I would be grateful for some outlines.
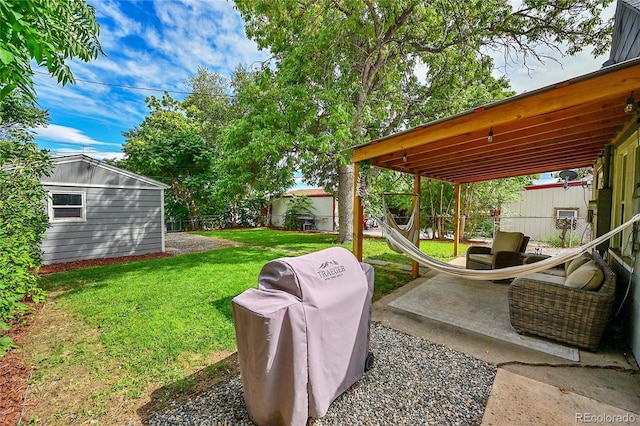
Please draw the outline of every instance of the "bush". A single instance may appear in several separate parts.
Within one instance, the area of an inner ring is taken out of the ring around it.
[[[0,193],[4,195],[0,199],[0,265],[0,329],[5,331],[9,328],[8,323],[12,318],[25,312],[27,307],[22,300],[29,298],[36,302],[43,301],[44,293],[38,286],[37,277],[34,272],[41,265],[42,253],[40,248],[48,223],[44,201],[47,194],[40,181],[41,177],[49,173],[51,163],[46,151],[39,150],[33,142],[22,143],[15,141],[0,141]],[[6,336],[0,336],[0,356],[11,348],[11,340]]]
[[[315,209],[310,198],[306,196],[294,196],[287,203],[287,210],[284,219],[284,228],[288,230],[300,229],[301,226],[300,215],[311,214]]]

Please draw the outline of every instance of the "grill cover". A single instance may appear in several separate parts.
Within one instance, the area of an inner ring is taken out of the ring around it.
[[[305,425],[309,416],[317,418],[325,415],[332,401],[363,376],[369,345],[369,328],[374,272],[370,265],[358,262],[354,255],[344,248],[336,247],[306,255],[292,258],[283,258],[267,263],[260,272],[258,289],[250,289],[233,299],[233,310],[244,396],[248,411],[253,421],[260,425],[286,424],[291,425]]]

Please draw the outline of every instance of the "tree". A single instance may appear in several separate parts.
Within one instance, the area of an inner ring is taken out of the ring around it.
[[[307,123],[309,132],[316,139],[306,144],[310,153],[299,151],[306,180],[330,184],[337,181],[340,222],[339,242],[350,240],[352,233],[353,168],[348,155],[348,148],[400,129],[421,118],[427,121],[470,105],[463,99],[449,103],[444,88],[465,94],[464,88],[488,88],[477,92],[494,93],[501,85],[490,77],[492,62],[483,51],[502,48],[506,57],[520,56],[544,61],[543,47],[550,47],[560,53],[575,53],[587,45],[596,45],[597,54],[605,49],[611,27],[601,21],[600,12],[611,0],[547,2],[524,0],[515,10],[507,0],[493,0],[478,2],[426,2],[418,0],[351,0],[338,2],[334,0],[284,0],[276,2],[265,0],[235,0],[245,20],[247,33],[262,48],[271,49],[276,77],[273,93],[280,94],[281,109],[299,108],[302,103],[304,110],[315,111],[316,120]],[[427,70],[425,78],[421,81],[415,73],[420,67]],[[314,143],[323,151],[321,156],[311,147]],[[317,108],[307,107],[313,102]]]
[[[168,216],[187,217],[195,219],[201,217],[211,203],[212,184],[217,178],[212,147],[201,135],[201,124],[188,117],[182,103],[172,98],[169,94],[165,93],[161,99],[151,96],[146,100],[150,113],[139,126],[123,134],[126,139],[123,150],[126,155],[125,159],[116,164],[121,167],[158,180],[169,185],[166,205]]]
[[[2,0],[0,4],[0,22],[2,26],[0,33],[0,101],[16,88],[26,95],[32,100],[36,99],[32,78],[31,59],[40,66],[44,66],[61,84],[74,83],[73,75],[66,60],[79,59],[86,62],[96,58],[102,51],[98,38],[99,28],[93,7],[80,0]]]
[[[28,129],[47,123],[48,114],[21,97],[17,92],[0,101],[0,195],[0,284],[0,330],[8,330],[7,321],[28,309],[22,300],[29,297],[38,302],[43,298],[43,292],[37,287],[37,277],[33,271],[39,269],[42,254],[40,248],[48,223],[48,219],[45,209],[46,192],[40,180],[44,176],[49,174],[51,163],[46,150],[40,150],[32,140],[34,135]],[[0,334],[0,356],[10,349],[11,339]]]

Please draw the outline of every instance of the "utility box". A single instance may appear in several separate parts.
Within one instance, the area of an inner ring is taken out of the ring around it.
[[[354,255],[344,248],[335,247],[303,256],[277,259],[266,264],[260,273],[258,289],[249,289],[232,300],[240,368],[246,405],[252,421],[259,425],[306,425],[308,417],[318,418],[325,415],[331,403],[362,376],[373,360],[369,350],[369,337],[374,271],[370,265],[358,262]]]

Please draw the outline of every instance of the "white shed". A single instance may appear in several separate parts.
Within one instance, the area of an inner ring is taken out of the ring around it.
[[[84,155],[54,158],[52,174],[41,179],[49,196],[46,202],[50,225],[41,247],[44,253],[43,263],[47,264],[89,259],[148,254],[164,251],[164,190],[168,186],[154,180],[107,164]]]
[[[276,227],[283,227],[285,215],[287,210],[287,202],[295,196],[304,196],[309,197],[314,208],[309,217],[304,220],[302,225],[304,229],[332,232],[336,230],[337,210],[336,198],[331,194],[321,189],[299,189],[285,193],[282,197],[273,200],[271,207],[271,218],[270,225]]]
[[[591,198],[591,189],[581,181],[573,181],[566,184],[557,183],[534,185],[526,187],[522,194],[521,201],[512,203],[503,208],[500,224],[502,230],[522,232],[533,240],[543,241],[551,235],[559,233],[558,219],[566,219],[573,222],[573,226],[570,231],[575,233],[580,239],[590,237],[588,225],[589,207],[589,202]]]

